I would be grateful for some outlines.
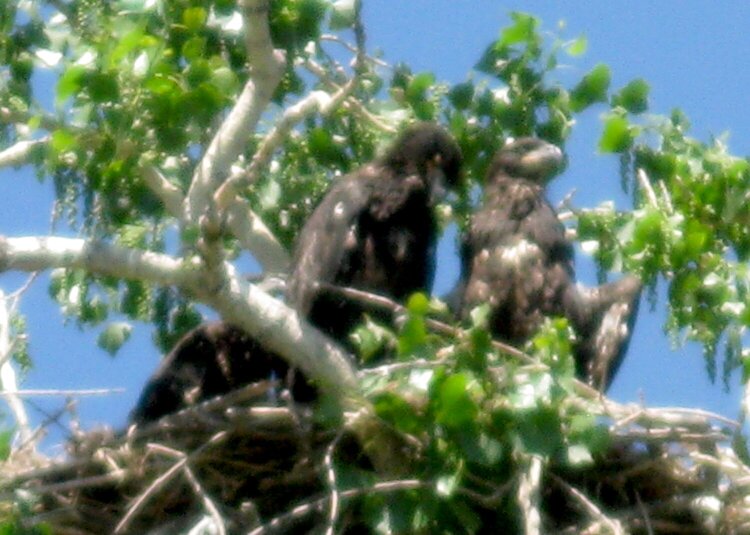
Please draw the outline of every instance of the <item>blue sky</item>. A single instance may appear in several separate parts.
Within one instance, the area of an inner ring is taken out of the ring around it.
[[[651,112],[665,114],[675,107],[683,108],[693,123],[692,135],[704,140],[728,130],[733,154],[750,155],[750,113],[748,105],[750,35],[746,29],[750,16],[750,2],[697,0],[564,1],[534,0],[365,0],[365,19],[369,49],[381,49],[389,62],[405,61],[416,71],[432,70],[439,80],[454,82],[464,80],[488,43],[495,39],[513,9],[539,15],[545,29],[571,39],[583,34],[588,38],[588,51],[583,57],[571,59],[560,74],[562,80],[575,80],[600,61],[612,68],[614,88],[640,76],[651,85]],[[86,428],[102,423],[121,426],[146,379],[157,365],[159,356],[150,341],[150,329],[139,327],[114,360],[94,345],[99,330],[80,331],[73,323],[64,327],[62,315],[48,297],[46,278],[38,280],[24,297],[20,309],[28,318],[31,353],[37,365],[25,380],[23,387],[44,389],[125,388],[127,392],[103,398],[81,398],[78,404],[79,417]],[[650,405],[676,405],[700,407],[736,417],[740,393],[737,383],[729,394],[707,380],[699,348],[688,345],[673,352],[663,331],[664,311],[660,305],[653,313],[643,303],[630,352],[609,394],[618,401],[643,401]],[[549,189],[553,204],[576,187],[575,204],[581,207],[592,206],[611,198],[625,209],[630,203],[620,190],[616,158],[597,155],[595,147],[601,128],[597,108],[580,117],[568,146],[569,168]],[[29,170],[0,169],[0,233],[13,236],[48,233],[52,194],[50,183],[40,184]],[[449,290],[457,276],[457,264],[451,236],[441,241],[436,294]],[[10,293],[26,278],[12,273],[0,276],[0,287]],[[593,284],[591,264],[579,255],[579,279]],[[32,399],[47,412],[63,405],[62,399]],[[36,422],[45,418],[40,411],[30,410]]]

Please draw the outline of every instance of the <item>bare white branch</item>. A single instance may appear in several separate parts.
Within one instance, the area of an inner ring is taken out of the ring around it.
[[[181,191],[167,180],[155,166],[143,166],[141,169],[144,180],[149,189],[163,202],[167,210],[171,215],[180,218],[184,199]]]
[[[530,455],[526,460],[526,469],[521,476],[517,493],[517,499],[520,507],[523,513],[524,521],[524,535],[541,535],[541,517],[540,513],[541,501],[541,481],[543,462],[542,457],[538,455]]]
[[[654,190],[652,186],[649,178],[645,171],[641,168],[639,168],[636,173],[637,179],[639,184],[645,193],[648,201],[651,206],[655,208],[659,208],[659,204],[658,199]]]
[[[0,168],[6,167],[23,165],[29,163],[29,159],[35,148],[47,143],[49,139],[45,138],[44,139],[36,140],[20,141],[4,150],[0,152]]]
[[[0,237],[0,272],[14,270],[31,272],[57,268],[80,268],[95,274],[130,279],[138,279],[164,285],[176,285],[186,289],[197,284],[197,272],[194,263],[184,261],[162,254],[146,251],[129,249],[106,243],[79,239],[55,237],[32,237],[4,238]]]
[[[356,98],[350,96],[343,102],[342,107],[351,112],[380,130],[387,133],[397,133],[397,128],[387,123],[377,116],[373,114]],[[309,59],[304,62],[304,67],[311,73],[319,78],[327,86],[330,91],[335,92],[340,90],[341,86],[333,81],[327,71],[315,61]]]
[[[193,262],[182,261],[163,254],[124,248],[102,242],[88,242],[84,240],[53,237],[0,238],[0,272],[9,270],[34,271],[56,268],[80,268],[94,274],[141,280],[162,285],[174,285],[212,306],[225,318],[230,318],[258,340],[265,347],[283,356],[323,387],[344,397],[353,395],[356,390],[355,374],[350,364],[352,360],[343,349],[298,316],[296,311],[254,286],[246,283],[230,263],[221,264],[223,280],[220,287],[207,283],[208,275],[197,260]]]
[[[226,178],[231,165],[241,153],[259,120],[283,74],[283,53],[273,49],[268,20],[269,4],[268,0],[243,0],[246,31],[246,39],[251,75],[235,105],[217,132],[196,169],[188,195],[185,211],[186,220],[195,225],[202,215],[214,215],[211,205],[211,196]]]
[[[290,262],[290,257],[286,249],[281,245],[273,234],[257,214],[250,210],[246,202],[238,198],[234,197],[225,209],[227,226],[240,243],[244,249],[250,251],[266,272],[286,272]]]
[[[245,330],[264,347],[281,355],[312,379],[328,393],[333,395],[346,405],[345,399],[357,397],[357,386],[355,373],[351,365],[352,360],[342,348],[303,319],[290,307],[243,280],[231,264],[225,264],[226,280],[224,287],[217,292],[207,288],[195,288],[197,297]]]
[[[30,422],[24,406],[17,394],[18,386],[15,370],[11,361],[12,353],[12,342],[10,330],[10,301],[0,289],[0,391],[4,396],[16,421],[20,443],[30,445],[32,436]]]

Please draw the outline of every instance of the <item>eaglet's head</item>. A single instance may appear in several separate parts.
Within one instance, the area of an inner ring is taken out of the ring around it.
[[[384,165],[399,175],[404,176],[417,174],[425,178],[433,192],[442,187],[453,188],[459,181],[462,158],[460,149],[450,134],[442,127],[437,124],[428,122],[421,122],[407,127],[396,140],[383,158]]]
[[[564,155],[558,147],[541,139],[530,137],[524,137],[512,141],[508,143],[496,153],[489,168],[488,175],[488,181],[492,181],[497,178],[522,178],[544,186],[551,178],[561,171],[564,166]]]

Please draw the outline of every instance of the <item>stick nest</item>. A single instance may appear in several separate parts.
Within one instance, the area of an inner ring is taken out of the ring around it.
[[[0,468],[0,515],[23,502],[29,506],[18,522],[26,526],[46,523],[58,534],[147,533],[186,533],[202,523],[205,529],[195,533],[305,533],[329,528],[333,532],[362,533],[363,520],[355,503],[362,495],[434,488],[434,484],[412,479],[379,481],[366,488],[337,489],[330,476],[334,446],[338,457],[363,468],[367,465],[345,429],[327,429],[315,424],[311,409],[268,402],[269,383],[257,383],[124,433],[96,429],[69,442],[67,458],[51,460],[21,449],[12,453]],[[480,511],[490,510],[504,499],[515,500],[523,518],[540,517],[540,533],[580,534],[613,533],[750,533],[750,470],[735,453],[730,443],[738,436],[736,424],[713,414],[685,409],[651,409],[619,405],[599,399],[601,413],[607,415],[612,442],[605,454],[580,467],[544,465],[540,480],[522,492],[523,468],[504,482],[495,482],[500,492],[491,499],[463,489]],[[531,522],[518,530],[529,534]],[[492,533],[497,529],[486,525],[483,532]]]

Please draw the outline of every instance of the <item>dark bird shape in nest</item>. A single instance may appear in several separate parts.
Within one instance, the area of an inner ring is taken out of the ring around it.
[[[415,292],[430,290],[434,275],[437,228],[433,207],[447,189],[458,183],[461,160],[460,150],[450,135],[437,124],[419,123],[406,129],[381,158],[334,182],[302,229],[295,247],[291,274],[288,281],[287,302],[312,323],[333,338],[347,345],[349,332],[362,321],[362,313],[382,314],[382,309],[370,309],[336,291],[335,286],[352,287],[400,300]],[[267,351],[242,331],[223,322],[198,326],[175,346],[146,386],[131,416],[133,422],[151,421],[188,405],[229,391],[245,384],[274,376],[280,379],[290,376],[285,360]],[[293,396],[297,400],[314,399],[311,387],[298,375],[294,380]]]
[[[462,246],[462,278],[455,293],[459,313],[465,318],[477,306],[487,302],[490,308],[489,328],[495,337],[515,345],[522,345],[536,333],[546,316],[565,316],[576,333],[575,359],[577,375],[599,389],[606,389],[617,371],[629,341],[640,295],[641,284],[635,277],[626,276],[622,280],[592,289],[584,289],[576,284],[573,264],[574,252],[555,211],[545,197],[545,187],[548,181],[563,168],[564,158],[559,148],[537,138],[522,138],[511,142],[497,152],[490,166],[485,183],[483,205],[473,216]]]
[[[315,325],[337,340],[345,342],[351,329],[361,321],[363,306],[337,293],[331,286],[346,286],[386,296],[399,301],[418,291],[430,291],[434,277],[437,230],[434,207],[447,189],[457,185],[461,163],[461,152],[452,137],[440,126],[430,123],[420,123],[406,129],[382,157],[335,182],[304,226],[297,241],[293,259],[293,267],[288,283],[287,300]]]
[[[131,422],[140,424],[152,421],[197,403],[229,392],[239,387],[261,380],[275,378],[283,380],[288,369],[283,360],[276,355],[265,350],[251,337],[239,328],[222,321],[201,324],[184,335],[163,359],[159,367],[146,384],[130,416]],[[300,383],[295,392],[302,402],[311,399],[311,389]]]

